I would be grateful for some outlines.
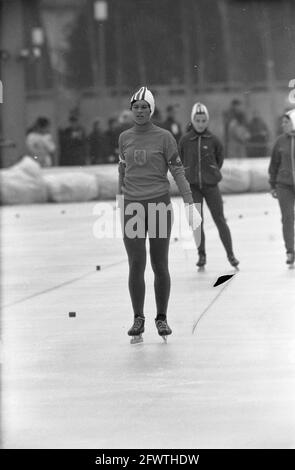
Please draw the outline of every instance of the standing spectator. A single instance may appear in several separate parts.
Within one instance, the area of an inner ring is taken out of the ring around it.
[[[242,111],[238,111],[240,112],[236,112],[235,116],[229,124],[228,130],[228,134],[227,157],[230,158],[238,158],[238,159],[247,157],[246,148],[246,144],[250,136],[247,126],[245,115]]]
[[[284,134],[283,125],[283,117],[289,112],[287,111],[291,111],[293,108],[289,106],[285,107],[282,113],[277,117],[276,122],[276,137],[280,136],[283,132]]]
[[[234,98],[231,102],[229,107],[223,114],[224,136],[224,143],[225,157],[227,154],[228,142],[229,136],[228,134],[230,122],[235,118],[237,113],[245,112],[243,110],[243,106],[242,102],[238,99]]]
[[[257,111],[255,111],[251,120],[248,125],[248,129],[250,134],[250,138],[248,139],[247,146],[247,156],[251,158],[252,157],[264,157],[268,155],[268,151],[269,131],[267,126],[263,119],[258,115]]]
[[[182,133],[180,124],[176,121],[175,116],[175,106],[172,105],[168,105],[166,109],[167,114],[166,119],[163,123],[163,127],[171,132],[177,142],[178,143]]]
[[[218,138],[209,131],[209,114],[207,108],[204,104],[198,102],[194,104],[191,114],[191,128],[181,139],[179,143],[180,156],[185,170],[185,175],[190,185],[194,202],[201,204],[201,216],[203,220],[203,204],[205,200],[210,211],[218,231],[229,261],[232,266],[237,267],[239,263],[234,254],[231,233],[225,218],[224,214],[222,197],[218,185],[222,178],[221,169],[223,162],[223,148]],[[202,221],[201,228],[201,242],[198,247],[198,252],[199,258],[197,264],[198,267],[203,268],[206,263],[206,253],[204,225]]]
[[[125,130],[126,130],[132,127],[134,123],[133,120],[133,116],[131,110],[125,110],[120,113],[118,120],[118,128],[117,130],[118,134],[119,134]]]
[[[88,137],[88,144],[90,164],[101,164],[106,162],[107,150],[106,142],[106,138],[104,133],[100,127],[100,118],[95,118],[92,129]]]
[[[295,260],[294,247],[294,220],[295,198],[295,109],[286,113],[282,119],[282,124],[283,134],[277,138],[272,151],[269,168],[269,172],[271,189],[271,193],[274,198],[278,198],[280,208],[284,242],[287,256],[286,264],[293,265]]]
[[[118,161],[118,147],[119,127],[118,122],[116,118],[110,118],[108,121],[108,127],[106,131],[105,130],[106,148],[106,163],[113,163]]]
[[[26,140],[26,146],[28,154],[33,158],[43,167],[47,167],[52,166],[52,158],[56,149],[54,142],[50,133],[50,120],[45,117],[38,117],[33,126],[28,130]]]
[[[63,166],[77,165],[81,166],[87,164],[87,140],[86,133],[83,126],[79,123],[79,118],[77,115],[71,114],[69,118],[69,126],[64,129],[60,130],[59,134],[60,144],[60,165]]]

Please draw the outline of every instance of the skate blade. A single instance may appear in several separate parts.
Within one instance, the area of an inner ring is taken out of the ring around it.
[[[293,270],[291,269],[295,269],[295,265],[294,264],[290,264],[288,267],[288,269]]]
[[[205,266],[198,266],[197,269],[198,267],[197,271],[200,272],[204,272],[205,270]]]
[[[137,335],[139,336],[133,336],[130,341],[130,344],[138,344],[143,342],[143,338],[142,335]]]
[[[163,340],[164,343],[167,344],[167,336],[163,335],[164,336],[161,336]]]

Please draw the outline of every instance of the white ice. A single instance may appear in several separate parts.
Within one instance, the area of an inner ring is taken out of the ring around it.
[[[127,331],[133,321],[127,283],[128,269],[126,254],[121,239],[96,239],[93,235],[93,225],[96,219],[92,209],[98,202],[56,205],[13,206],[1,208],[2,326],[2,447],[7,448],[158,448],[207,449],[218,448],[295,448],[295,270],[289,270],[286,265],[278,204],[267,194],[245,194],[234,196],[224,196],[225,212],[232,234],[235,253],[240,260],[240,270],[227,286],[212,287],[218,276],[234,272],[229,264],[210,215],[205,211],[208,263],[204,272],[197,272],[195,264],[198,257],[188,228],[177,241],[173,232],[170,251],[170,266],[172,285],[168,316],[173,332],[166,346],[157,334],[154,323],[155,311],[152,271],[148,260],[146,275],[146,328],[143,345],[130,345]],[[222,287],[223,292],[201,320],[194,334],[191,328]],[[76,317],[69,318],[70,311],[76,312]]]

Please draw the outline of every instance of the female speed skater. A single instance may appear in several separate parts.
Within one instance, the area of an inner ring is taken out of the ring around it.
[[[231,265],[237,268],[239,262],[234,255],[230,230],[225,219],[223,208],[223,203],[218,184],[222,177],[220,170],[224,159],[222,146],[217,137],[208,130],[209,120],[209,114],[206,106],[199,102],[194,104],[191,114],[191,124],[190,128],[184,136],[180,139],[179,146],[180,157],[185,168],[185,175],[190,184],[194,202],[201,204],[201,215],[203,219],[203,200],[205,200],[211,213],[218,230],[220,238],[226,251],[227,257]],[[202,221],[201,228],[201,242],[198,247],[198,252],[199,258],[197,264],[198,267],[204,267],[206,262],[205,235]]]
[[[201,218],[193,202],[192,194],[184,173],[184,169],[178,151],[176,141],[170,132],[155,125],[151,121],[155,106],[154,95],[144,86],[131,97],[130,106],[133,116],[134,123],[133,127],[121,133],[119,137],[119,193],[124,195],[123,211],[122,216],[123,239],[129,261],[129,291],[133,308],[134,322],[127,335],[135,337],[131,342],[141,341],[145,323],[144,309],[145,289],[144,275],[146,264],[146,239],[149,234],[150,258],[154,275],[154,288],[157,311],[155,321],[156,327],[160,336],[165,337],[173,332],[167,322],[167,310],[170,291],[170,276],[168,266],[168,255],[172,222],[172,209],[169,192],[169,181],[167,177],[167,170],[169,169],[177,185],[184,202],[188,207],[187,215],[190,227],[194,229],[201,223]],[[141,226],[142,230],[134,234],[134,215],[137,216],[136,227]],[[158,215],[152,209],[156,206],[162,207]]]
[[[278,199],[282,218],[281,217],[282,224],[283,236],[287,257],[286,263],[293,267],[295,258],[294,253],[294,219],[295,197],[295,108],[282,116],[282,124],[283,134],[278,137],[273,147],[271,157],[269,168],[269,172],[271,189],[271,193],[273,197]]]

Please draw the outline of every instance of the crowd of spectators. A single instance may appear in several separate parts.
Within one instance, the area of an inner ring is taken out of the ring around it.
[[[107,129],[103,128],[102,121],[98,116],[93,120],[92,127],[88,133],[80,119],[79,112],[75,110],[69,113],[67,126],[58,130],[58,142],[54,143],[50,130],[50,120],[45,117],[39,117],[27,132],[26,144],[27,154],[38,160],[41,166],[46,167],[56,164],[63,166],[78,166],[114,163],[118,161],[118,138],[121,132],[133,125],[131,110],[124,110],[116,117],[108,118]],[[223,140],[226,158],[248,158],[269,156],[270,146],[270,133],[267,125],[261,116],[254,110],[251,118],[248,119],[242,101],[238,99],[233,99],[228,108],[223,113]],[[157,125],[170,131],[178,142],[183,133],[187,130],[185,124],[182,126],[177,119],[177,105],[169,105],[166,109],[166,114],[163,119],[160,110],[156,108],[152,120]],[[277,134],[281,134],[281,129],[278,127]]]
[[[227,158],[239,158],[264,157],[269,155],[269,147],[270,133],[266,124],[262,117],[254,110],[252,118],[248,121],[242,102],[237,99],[233,99],[228,109],[223,112],[224,140],[225,154]]]

